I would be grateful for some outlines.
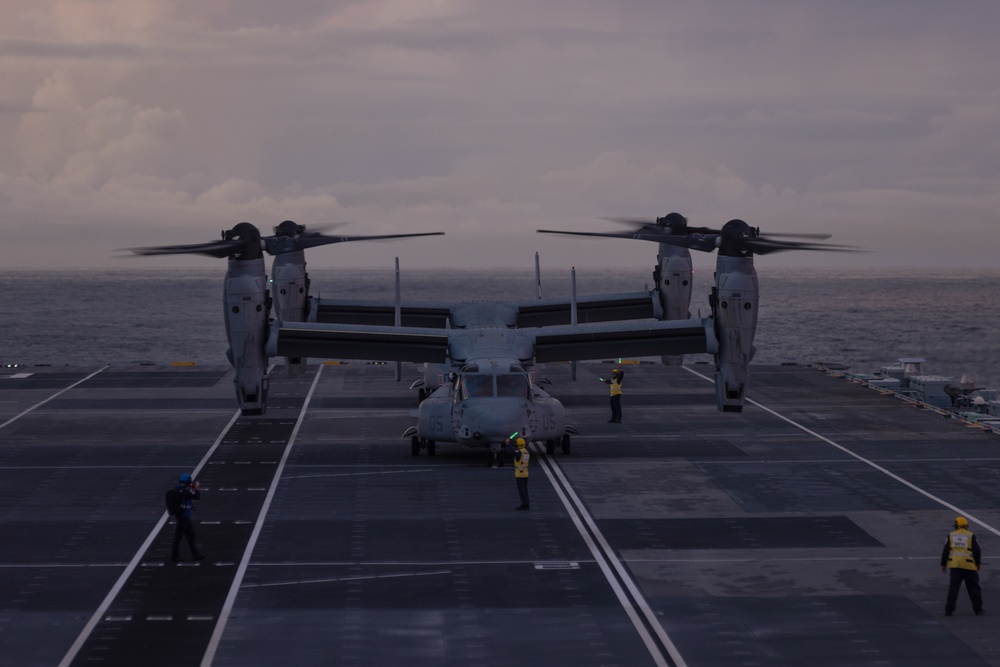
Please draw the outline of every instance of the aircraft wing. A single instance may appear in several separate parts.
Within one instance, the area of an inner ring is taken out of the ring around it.
[[[625,322],[571,326],[546,327],[535,332],[535,360],[540,363],[547,362],[630,357],[703,353],[714,353],[718,347],[714,331],[714,322],[711,318],[686,320]]]
[[[577,298],[576,304],[578,324],[656,318],[658,305],[652,291],[642,291],[641,292],[583,296]],[[515,303],[518,313],[517,322],[518,328],[541,327],[571,324],[572,302],[564,300],[536,300]]]
[[[566,299],[535,300],[509,303],[487,302],[449,303],[445,302],[402,302],[400,306],[401,324],[405,327],[432,328],[445,329],[448,325],[462,327],[467,322],[494,322],[507,326],[526,328],[571,324],[572,303]],[[658,305],[651,291],[585,296],[577,299],[577,323],[587,323],[656,318]],[[319,299],[316,308],[316,322],[325,323],[392,327],[395,323],[396,303],[391,301],[333,300]]]
[[[428,328],[311,323],[287,323],[273,325],[266,355],[271,356],[446,363],[449,357],[464,359],[477,355],[492,356],[508,354],[515,358],[542,362],[716,352],[718,347],[712,318],[671,321],[651,320],[570,325],[511,330],[503,326],[471,330],[455,329],[444,331]]]
[[[433,329],[306,323],[286,323],[272,329],[271,336],[268,342],[268,356],[274,356],[395,361],[445,363],[447,359],[449,338],[447,334]]]
[[[316,311],[316,321],[320,323],[360,325],[392,327],[395,323],[395,302],[387,301],[337,300],[319,299]],[[402,325],[408,327],[444,329],[451,315],[451,304],[434,302],[408,302],[400,305]]]

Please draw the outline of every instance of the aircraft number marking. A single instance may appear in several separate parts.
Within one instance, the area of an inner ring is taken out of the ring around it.
[[[442,415],[434,415],[430,417],[430,423],[431,431],[439,433],[444,432],[444,421]]]

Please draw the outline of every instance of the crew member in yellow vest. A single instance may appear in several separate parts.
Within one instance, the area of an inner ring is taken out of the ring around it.
[[[960,516],[955,519],[954,530],[950,533],[942,551],[941,562],[942,572],[950,571],[950,583],[945,606],[945,616],[951,616],[955,610],[959,589],[964,581],[975,615],[984,614],[979,576],[979,571],[981,564],[981,550],[975,536],[969,529],[968,519]]]
[[[610,393],[611,417],[607,423],[620,423],[622,418],[621,405],[622,385],[624,372],[620,369],[613,369],[611,379],[599,378],[605,383],[610,385]]]
[[[530,510],[528,490],[528,484],[530,453],[527,449],[525,440],[521,437],[517,437],[515,441],[517,449],[513,456],[514,462],[514,474],[517,488],[521,503],[515,510]],[[507,438],[505,445],[510,443],[511,439]]]

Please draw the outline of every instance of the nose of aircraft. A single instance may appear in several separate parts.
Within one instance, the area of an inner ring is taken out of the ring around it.
[[[468,401],[464,410],[458,436],[466,444],[502,442],[516,431],[522,434],[527,430],[528,414],[522,401],[510,401],[497,397],[475,401]]]

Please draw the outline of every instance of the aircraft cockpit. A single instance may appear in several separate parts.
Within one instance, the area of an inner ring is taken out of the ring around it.
[[[522,367],[513,365],[505,372],[498,369],[494,372],[482,372],[478,366],[471,365],[462,369],[457,386],[457,400],[462,401],[471,398],[483,398],[492,397],[515,398],[530,400],[532,395],[527,374]]]

